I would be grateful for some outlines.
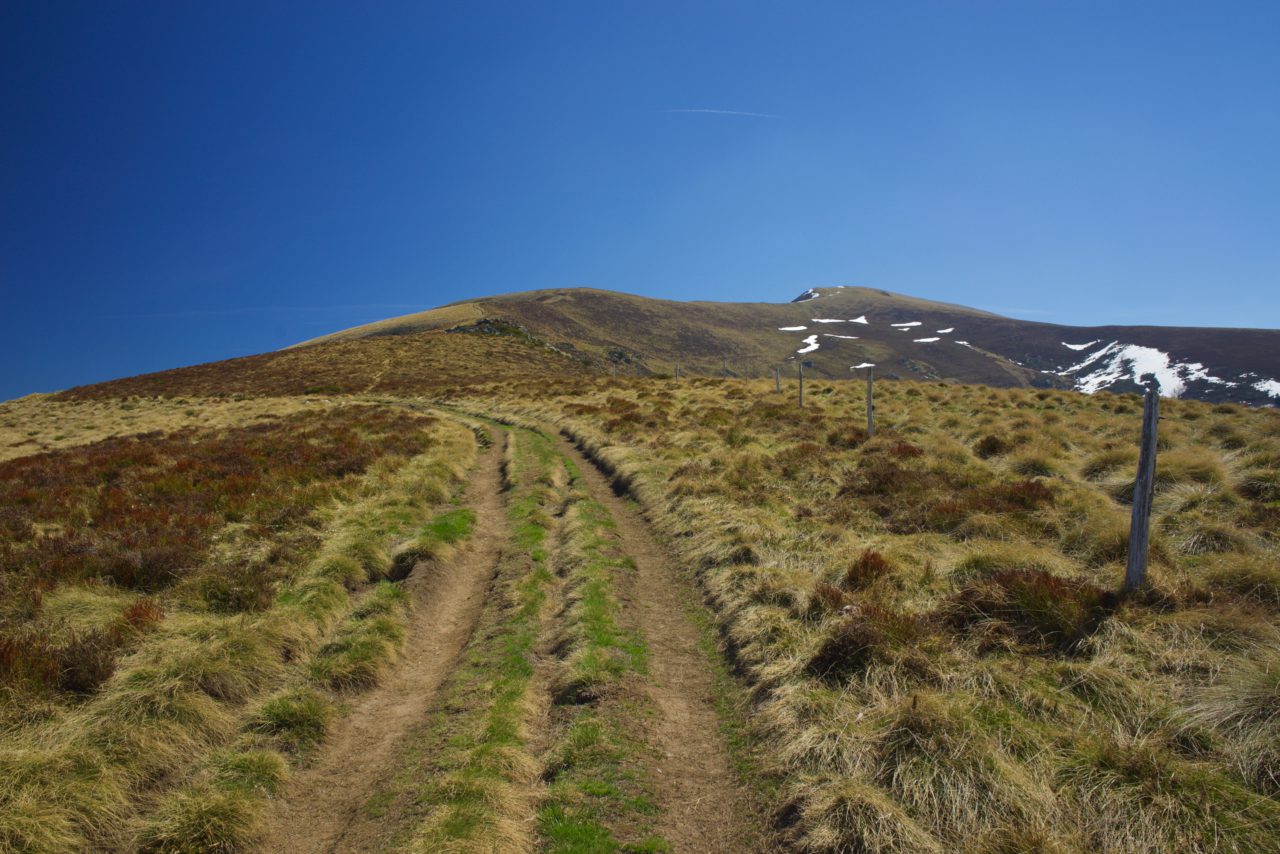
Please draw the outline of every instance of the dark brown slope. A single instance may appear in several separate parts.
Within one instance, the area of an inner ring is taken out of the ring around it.
[[[62,398],[86,398],[140,396],[187,396],[332,394],[361,393],[420,394],[451,387],[498,381],[543,381],[546,377],[582,374],[589,369],[580,361],[517,335],[477,334],[453,334],[437,331],[362,339],[335,340],[310,346],[175,369],[76,388],[60,393]]]

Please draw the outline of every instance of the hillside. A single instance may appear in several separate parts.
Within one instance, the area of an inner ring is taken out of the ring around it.
[[[601,370],[615,365],[628,372],[671,373],[678,365],[687,374],[767,377],[776,365],[793,372],[798,356],[812,363],[812,374],[833,378],[847,377],[850,366],[874,362],[882,375],[893,378],[944,379],[989,385],[1137,391],[1141,374],[1154,373],[1165,396],[1261,404],[1280,401],[1280,330],[1131,326],[1073,327],[1012,319],[974,309],[858,287],[812,288],[790,303],[675,302],[591,289],[562,289],[516,293],[455,303],[432,311],[395,318],[337,333],[307,344],[382,338],[429,330],[478,328],[496,320],[514,324],[566,353],[579,355]]]
[[[593,291],[545,292],[466,303],[273,352],[0,403],[0,852],[351,850],[881,852],[1280,852],[1280,411],[1189,399],[1162,402],[1148,583],[1122,594],[1141,406],[1119,371],[1180,331],[1113,327],[1119,344],[948,305],[838,288],[779,306],[668,303]],[[723,355],[685,362],[688,351],[729,344],[781,358],[816,334],[802,409],[795,380],[722,378]],[[1000,345],[1027,365],[1063,350],[1087,365],[1054,383],[1090,383],[1092,393],[1025,386],[1046,376],[986,349]],[[878,358],[877,430],[864,431],[865,386],[845,380],[858,355]],[[1162,377],[1168,393],[1218,388],[1188,367]],[[1274,333],[1201,330],[1203,350]],[[679,379],[638,349],[655,340],[682,360]],[[946,367],[991,377],[987,384],[915,378]]]

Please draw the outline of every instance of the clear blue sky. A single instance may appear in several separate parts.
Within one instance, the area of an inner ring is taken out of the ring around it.
[[[1055,322],[1278,326],[1280,298],[1280,2],[1127,2],[627,3],[166,2],[6,0],[0,6],[0,360],[0,398],[269,349],[356,324],[475,295],[583,284],[678,299],[785,300],[817,284],[863,284]]]

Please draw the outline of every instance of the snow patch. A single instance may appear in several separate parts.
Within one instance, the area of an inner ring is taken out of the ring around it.
[[[914,343],[931,343],[936,342],[941,339],[937,337],[925,337],[927,338],[913,339]]]
[[[869,323],[865,315],[863,315],[856,318],[852,319],[848,322],[864,324],[865,325]]]
[[[917,322],[894,323],[889,325],[903,330],[922,325],[922,322],[916,321]]]
[[[1114,340],[1077,364],[1064,369],[1064,374],[1075,374],[1087,368],[1092,369],[1082,376],[1075,376],[1076,390],[1091,394],[1120,381],[1129,380],[1141,385],[1145,376],[1154,375],[1160,396],[1178,398],[1185,392],[1188,382],[1203,381],[1226,384],[1225,380],[1212,376],[1203,364],[1192,362],[1178,363],[1169,354],[1154,348],[1137,345],[1123,345]]]
[[[812,322],[819,323],[836,323],[845,322],[844,320],[840,319],[812,319]]]
[[[1280,398],[1280,382],[1271,379],[1259,381],[1253,384],[1253,388],[1272,397]]]
[[[936,330],[937,334],[948,334],[954,331],[954,327],[948,327],[948,328]]]
[[[1073,344],[1062,342],[1063,346],[1076,351],[1082,351],[1099,343],[1101,339],[1081,344]]]
[[[817,350],[820,346],[818,342],[818,334],[807,336],[803,341],[806,346],[796,351],[799,354],[805,354]]]
[[[875,367],[875,363],[864,362],[849,368],[852,370],[856,370],[868,368]]]
[[[817,290],[809,289],[799,297],[793,300],[792,302],[802,302],[811,300],[820,297],[820,294]]]
[[[960,340],[956,340],[955,343],[964,346],[968,347],[972,349],[975,349],[971,343],[966,341]]]
[[[853,340],[857,340],[859,336],[842,335],[829,333],[824,333],[824,337],[829,337],[842,339]]]
[[[798,331],[804,331],[808,328],[805,326],[789,326],[787,327],[778,327],[779,331],[785,331],[789,332]]]

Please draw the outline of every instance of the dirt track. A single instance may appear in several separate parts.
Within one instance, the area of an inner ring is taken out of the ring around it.
[[[660,811],[657,829],[677,853],[762,851],[758,831],[747,815],[747,803],[733,771],[716,710],[713,676],[699,645],[699,632],[686,614],[682,580],[666,551],[657,543],[644,520],[628,502],[617,496],[601,471],[566,440],[561,439],[560,450],[577,462],[592,498],[605,507],[617,525],[626,554],[634,560],[637,569],[633,586],[625,592],[630,615],[645,637],[650,649],[650,673],[646,687],[661,716],[649,725],[650,743],[657,749],[658,758],[652,773]]]
[[[297,774],[270,815],[259,851],[295,854],[302,852],[363,851],[381,834],[377,821],[368,817],[363,807],[381,781],[395,770],[400,746],[415,726],[426,719],[435,702],[438,689],[453,668],[470,637],[507,535],[507,524],[501,496],[499,470],[501,447],[496,443],[479,459],[464,500],[476,514],[475,531],[465,547],[452,559],[438,565],[420,564],[405,582],[413,603],[405,653],[384,682],[356,699],[309,767]]]
[[[477,515],[475,531],[464,551],[440,565],[420,564],[406,582],[414,603],[405,655],[380,686],[358,697],[310,766],[297,774],[266,820],[268,832],[257,850],[264,852],[347,852],[375,850],[388,839],[387,818],[370,818],[365,806],[395,774],[416,729],[438,706],[440,689],[459,662],[472,635],[509,533],[500,477],[501,446],[495,445],[480,458],[464,499]],[[764,851],[758,817],[750,815],[749,799],[736,779],[715,707],[714,675],[699,645],[700,634],[685,608],[693,592],[635,509],[614,493],[607,479],[594,464],[562,438],[558,450],[577,464],[591,497],[604,506],[617,525],[623,551],[635,562],[636,573],[620,580],[625,622],[641,632],[649,646],[649,671],[643,686],[658,714],[635,723],[655,752],[647,766],[659,810],[655,830],[679,853]],[[545,715],[530,722],[534,746],[547,735]]]

